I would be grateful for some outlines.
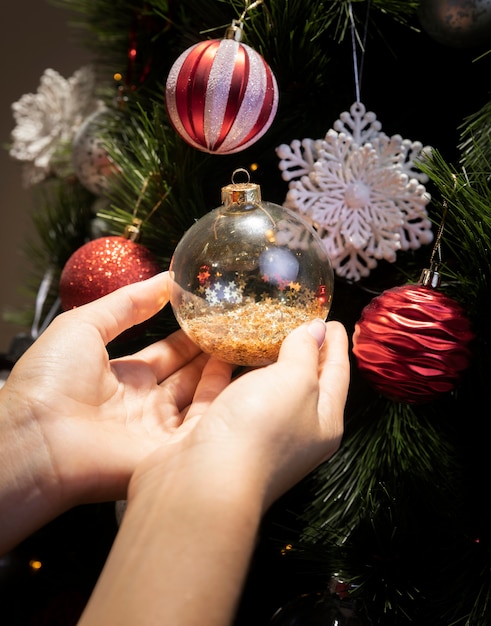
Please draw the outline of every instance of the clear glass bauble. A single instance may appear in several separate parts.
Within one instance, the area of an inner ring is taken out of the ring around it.
[[[213,210],[195,223],[184,235],[175,250],[170,266],[172,280],[171,303],[177,321],[189,337],[205,352],[227,362],[245,366],[262,366],[277,360],[281,343],[288,333],[301,324],[316,318],[326,319],[331,306],[334,278],[331,264],[322,241],[313,228],[293,211],[272,203],[262,201],[259,185],[248,182],[231,184],[222,188],[222,206]]]

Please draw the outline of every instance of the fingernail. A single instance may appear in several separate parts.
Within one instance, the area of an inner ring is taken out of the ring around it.
[[[326,327],[324,321],[320,319],[316,319],[311,322],[308,327],[309,333],[314,337],[317,342],[319,349],[321,348],[323,344],[325,339]]]

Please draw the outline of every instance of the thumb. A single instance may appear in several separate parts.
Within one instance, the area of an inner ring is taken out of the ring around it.
[[[307,324],[303,324],[291,332],[285,339],[281,347],[278,359],[279,362],[287,360],[296,363],[303,368],[309,367],[314,365],[317,366],[319,359],[319,350],[322,346],[324,342],[326,334],[326,325],[324,321],[320,319],[315,319]]]
[[[169,301],[170,288],[168,272],[166,271],[145,280],[130,284],[122,287],[98,299],[66,312],[65,315],[72,315],[80,318],[81,322],[89,323],[97,329],[106,344],[123,332],[133,326],[142,323],[160,311]]]

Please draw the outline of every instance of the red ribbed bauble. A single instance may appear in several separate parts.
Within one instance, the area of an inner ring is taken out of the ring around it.
[[[418,404],[431,401],[454,388],[462,373],[470,365],[471,355],[469,344],[473,337],[470,324],[460,305],[436,289],[418,284],[395,287],[374,298],[363,310],[353,335],[353,350],[360,370],[374,387],[383,395],[397,401]]]
[[[59,289],[59,294],[63,310],[68,310],[90,302],[128,284],[134,283],[151,277],[161,271],[159,264],[150,251],[142,245],[124,237],[118,236],[107,236],[90,241],[74,252],[65,265],[60,278]]]
[[[272,123],[277,110],[279,94],[276,80],[268,64],[255,50],[239,41],[241,29],[230,27],[223,39],[208,40],[194,45],[181,54],[172,67],[166,81],[166,106],[171,121],[177,133],[190,145],[202,151],[217,154],[230,154],[246,149],[264,135]]]

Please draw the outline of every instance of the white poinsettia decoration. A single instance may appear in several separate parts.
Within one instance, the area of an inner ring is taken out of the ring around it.
[[[397,251],[415,249],[432,241],[433,235],[426,210],[430,197],[424,186],[428,178],[416,168],[415,161],[430,149],[424,148],[421,143],[403,139],[398,135],[389,137],[381,131],[381,125],[374,113],[367,111],[361,102],[352,105],[349,112],[343,112],[323,140],[295,140],[289,145],[284,144],[276,148],[283,179],[289,181],[289,189],[284,205],[302,215],[315,225],[325,245],[336,274],[352,281],[358,281],[376,267],[378,260],[395,261]]]
[[[24,164],[24,184],[28,187],[41,181],[53,174],[61,174],[71,167],[71,143],[82,122],[91,114],[103,105],[95,96],[96,75],[90,65],[76,71],[70,78],[66,79],[53,69],[46,69],[41,78],[37,93],[24,94],[19,100],[12,104],[12,111],[16,125],[12,133],[12,143],[9,152],[11,156]]]

